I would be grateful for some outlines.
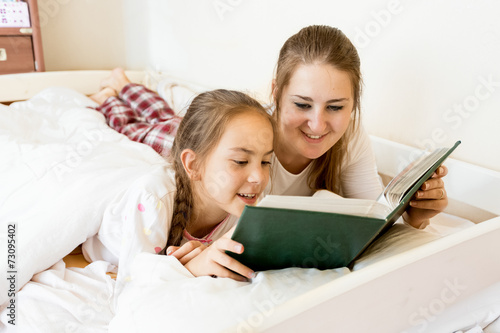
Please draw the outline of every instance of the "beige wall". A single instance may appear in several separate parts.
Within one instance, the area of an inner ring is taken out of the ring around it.
[[[500,172],[500,68],[497,63],[500,58],[500,3],[496,1],[445,0],[441,1],[378,0],[346,1],[311,0],[307,3],[301,0],[193,0],[189,1],[167,0],[40,0],[40,12],[47,11],[46,25],[42,27],[46,60],[48,70],[73,69],[106,69],[120,65],[133,69],[149,69],[160,70],[211,87],[224,87],[245,90],[262,99],[267,98],[278,51],[284,40],[304,26],[312,24],[327,24],[341,28],[359,49],[365,85],[362,107],[366,127],[371,134],[420,148],[450,145],[460,138],[464,142],[453,156]],[[51,7],[43,3],[58,4]]]
[[[147,44],[147,39],[140,36],[148,35],[144,33],[146,26],[142,21],[147,12],[147,7],[140,7],[142,1],[124,0],[39,0],[39,14],[46,67],[47,71],[89,69],[109,69],[119,66],[126,67],[130,69],[143,68],[146,60],[144,49]]]

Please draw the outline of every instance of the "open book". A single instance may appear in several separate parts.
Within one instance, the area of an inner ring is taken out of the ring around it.
[[[452,148],[439,148],[410,163],[407,167],[391,180],[377,200],[346,199],[327,191],[331,195],[324,195],[325,191],[318,192],[318,196],[307,197],[299,196],[280,196],[268,195],[256,206],[246,206],[231,238],[245,245],[243,254],[227,253],[255,271],[291,267],[299,267],[325,269],[350,266],[370,244],[390,228],[406,209],[414,194],[456,148],[460,144],[458,140]]]

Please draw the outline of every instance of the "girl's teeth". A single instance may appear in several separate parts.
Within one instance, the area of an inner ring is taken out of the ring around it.
[[[255,194],[239,194],[240,196],[248,198],[254,198],[255,196]]]
[[[306,136],[307,136],[312,139],[318,139],[322,136],[318,136],[306,134]]]

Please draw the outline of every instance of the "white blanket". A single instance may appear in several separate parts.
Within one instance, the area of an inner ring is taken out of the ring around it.
[[[6,271],[15,271],[17,288],[21,288],[34,274],[50,267],[88,238],[96,233],[101,223],[103,212],[112,198],[127,188],[128,184],[149,171],[155,164],[164,163],[163,159],[148,146],[132,141],[108,127],[100,113],[86,107],[95,103],[86,97],[72,90],[61,88],[51,88],[43,91],[28,101],[13,104],[9,107],[0,105],[0,237],[0,290],[7,290]],[[15,233],[8,234],[15,240],[14,266],[7,270],[7,245],[8,225],[15,225]],[[7,293],[1,292],[0,305],[7,300]]]

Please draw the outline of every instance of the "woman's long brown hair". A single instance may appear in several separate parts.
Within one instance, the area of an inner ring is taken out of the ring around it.
[[[360,113],[360,99],[362,87],[362,81],[359,56],[357,50],[348,38],[338,29],[327,26],[316,25],[301,29],[298,33],[290,37],[281,48],[276,68],[275,83],[273,92],[275,107],[274,116],[279,124],[280,118],[280,104],[283,90],[289,83],[292,76],[299,65],[316,64],[328,64],[339,70],[347,73],[350,78],[353,94],[353,107],[350,124],[346,132],[338,142],[322,156],[314,160],[311,171],[308,176],[308,185],[312,190],[326,189],[339,194],[340,188],[340,169],[342,161],[347,155],[347,146],[359,123]]]

